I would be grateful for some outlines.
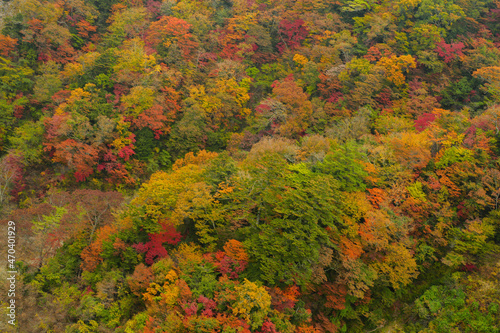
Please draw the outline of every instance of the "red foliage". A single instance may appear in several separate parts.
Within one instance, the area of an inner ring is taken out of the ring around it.
[[[298,300],[300,293],[299,289],[295,284],[284,289],[283,290],[277,287],[271,288],[272,289],[267,288],[269,293],[272,298],[271,301],[272,307],[278,311],[282,312],[286,309],[293,309]]]
[[[199,56],[198,61],[198,66],[202,68],[205,67],[210,64],[216,62],[218,57],[217,54],[209,52],[207,53],[203,53]]]
[[[238,279],[239,275],[238,274],[242,272],[246,269],[248,262],[244,260],[236,260],[227,255],[225,252],[219,251],[215,253],[206,254],[206,259],[214,264],[221,274],[225,275],[232,279]]]
[[[70,117],[70,113],[63,113],[61,114],[57,113],[51,118],[46,118],[44,121],[44,125],[46,130],[45,133],[46,140],[49,142],[44,143],[45,147],[45,151],[49,151],[54,148],[54,144],[48,143],[57,138],[64,129],[64,127]]]
[[[239,53],[241,50],[237,45],[233,44],[226,44],[223,49],[219,54],[219,57],[224,59],[228,59],[240,62],[241,61],[244,59],[238,55],[238,51]]]
[[[278,56],[277,55],[273,53],[255,52],[251,57],[251,61],[257,64],[261,64],[270,63],[276,61],[276,60]]]
[[[202,304],[203,308],[202,306],[203,311],[202,311],[201,315],[207,317],[214,317],[217,304],[216,303],[216,302],[202,295],[201,294],[197,300],[199,304]]]
[[[146,34],[145,40],[147,45],[151,47],[161,46],[168,47],[174,42],[175,42],[182,52],[185,59],[189,58],[198,45],[193,35],[189,32],[191,28],[191,24],[182,19],[169,16],[163,16],[157,21],[152,23]]]
[[[459,217],[461,219],[466,220],[469,216],[469,212],[465,205],[465,204],[464,200],[457,205],[457,217]]]
[[[165,257],[169,254],[162,244],[167,243],[172,245],[176,245],[181,239],[181,234],[177,232],[174,226],[166,223],[160,223],[163,229],[163,233],[153,234],[148,234],[149,242],[144,243],[140,243],[133,245],[133,248],[140,253],[145,253],[145,262],[150,265],[153,264],[155,259]]]
[[[55,151],[53,159],[54,162],[60,162],[65,164],[72,168],[76,169],[74,175],[77,182],[85,181],[94,171],[93,167],[97,165],[98,155],[97,149],[95,147],[70,139],[68,139],[60,143],[54,145]]]
[[[184,311],[185,311],[185,315],[188,317],[196,315],[198,310],[198,307],[196,302],[191,302],[189,303],[183,307]]]
[[[23,117],[24,111],[24,106],[22,105],[15,105],[14,108],[14,112],[13,114],[17,119],[21,119]]]
[[[47,49],[45,53],[41,52],[39,55],[39,61],[47,61],[51,60],[62,64],[66,64],[70,62],[74,61],[76,53],[75,49],[71,45],[69,42],[65,42],[58,46],[56,50],[51,49]]]
[[[342,86],[339,80],[330,76],[320,73],[318,77],[321,81],[321,83],[318,83],[318,89],[321,95],[321,98],[331,103],[335,103],[339,101],[343,98],[343,93],[339,90],[341,90]]]
[[[473,272],[478,270],[477,266],[474,264],[471,263],[467,263],[463,265],[459,268],[460,271],[465,272]]]
[[[282,53],[286,50],[292,50],[300,46],[301,42],[307,37],[309,32],[304,25],[305,22],[301,19],[290,21],[285,19],[280,22],[279,33],[282,41],[276,45],[280,53]]]
[[[386,87],[375,97],[375,99],[379,105],[379,107],[383,109],[392,107],[392,103],[393,104],[391,100],[392,93],[390,89]]]
[[[63,102],[71,96],[71,91],[69,90],[61,90],[57,92],[51,97],[53,102],[57,104],[61,104]]]
[[[431,113],[424,113],[415,120],[414,124],[415,128],[418,132],[422,132],[424,130],[436,119],[436,115]]]
[[[19,195],[26,187],[24,180],[24,170],[22,162],[21,157],[11,154],[10,154],[5,157],[5,162],[8,169],[13,171],[14,175],[13,180],[13,186],[10,192],[13,202],[19,202]]]
[[[127,145],[118,151],[118,156],[126,161],[128,161],[131,155],[134,155],[135,153],[133,149],[135,147],[132,145]]]
[[[115,100],[114,102],[115,104],[119,102],[120,101],[120,97],[127,94],[129,92],[129,88],[126,87],[126,86],[119,84],[115,84],[113,87],[113,92],[115,96]]]
[[[147,127],[154,131],[162,131],[167,133],[171,130],[166,124],[169,120],[164,114],[164,108],[156,103],[154,106],[146,110],[137,117],[138,118],[131,121],[137,128],[141,129]]]
[[[162,2],[160,1],[148,0],[146,6],[147,10],[153,14],[155,16],[159,14],[160,12]]]
[[[256,332],[265,333],[278,333],[275,326],[271,321],[267,320],[262,324],[261,330]]]
[[[443,38],[439,43],[436,44],[436,48],[435,50],[438,54],[438,55],[444,59],[445,63],[448,63],[454,60],[454,59],[463,55],[462,49],[464,48],[464,43],[460,42],[459,43],[447,44],[445,42]]]

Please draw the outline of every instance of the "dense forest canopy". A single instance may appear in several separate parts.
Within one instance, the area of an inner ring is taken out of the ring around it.
[[[208,332],[232,333],[411,332],[500,332],[500,2],[496,0],[163,0],[14,0],[2,3],[0,39],[0,211],[4,227],[10,219],[16,223],[16,314],[17,328],[2,320],[0,330],[8,332]],[[2,270],[1,294],[6,295],[9,287]],[[8,299],[2,296],[2,316],[7,314]],[[0,236],[0,244],[6,248],[7,236]]]

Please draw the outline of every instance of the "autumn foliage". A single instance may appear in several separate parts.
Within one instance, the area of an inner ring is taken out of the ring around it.
[[[25,332],[116,332],[297,333],[397,331],[406,332],[499,332],[500,258],[500,5],[499,1],[391,0],[222,1],[174,0],[78,1],[19,0],[2,2],[0,41],[0,210],[3,224],[16,223],[16,259],[6,258],[18,271],[16,327],[2,326],[2,330]],[[8,251],[12,241],[3,236],[0,243]]]

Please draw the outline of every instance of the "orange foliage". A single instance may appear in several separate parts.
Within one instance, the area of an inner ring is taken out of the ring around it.
[[[295,332],[296,333],[321,333],[322,331],[312,326],[301,325],[301,326],[296,327]]]
[[[278,287],[270,288],[266,288],[271,296],[272,298],[271,302],[273,309],[276,309],[278,311],[282,311],[287,308],[292,309],[295,305],[300,295],[299,289],[296,285],[292,285],[282,289]]]
[[[165,114],[169,122],[173,122],[178,112],[180,112],[181,108],[179,104],[179,102],[181,99],[180,93],[174,89],[169,87],[165,87],[161,89],[163,97],[164,97],[164,108],[165,108],[167,112]]]
[[[96,32],[96,27],[91,25],[90,23],[85,20],[82,20],[77,23],[77,27],[78,33],[81,37],[86,38],[90,37],[89,36],[89,32]]]
[[[127,8],[127,6],[122,3],[116,3],[111,6],[111,14],[107,20],[107,23],[111,23],[116,16],[117,14],[121,12]]]
[[[236,240],[232,239],[228,241],[227,241],[225,245],[224,246],[224,250],[228,257],[235,260],[239,261],[243,261],[247,262],[248,260],[248,256],[241,242],[240,242]]]
[[[368,51],[366,55],[364,55],[364,58],[371,62],[375,62],[379,61],[382,57],[389,58],[393,57],[392,49],[386,44],[376,44],[368,49]]]
[[[301,133],[307,129],[311,121],[311,117],[313,112],[312,104],[307,95],[300,86],[299,87],[292,77],[287,77],[284,81],[273,83],[273,93],[278,101],[286,106],[285,109],[287,113],[283,122],[277,130],[278,133],[286,137],[293,137]]]
[[[179,291],[179,300],[182,301],[186,302],[191,299],[192,295],[192,293],[189,287],[186,282],[182,279],[180,279],[176,281],[176,285]]]
[[[201,165],[218,156],[219,155],[215,152],[208,152],[204,150],[198,152],[196,156],[195,156],[193,152],[190,152],[186,154],[183,158],[177,160],[172,167],[173,170],[177,170],[187,165]]]
[[[317,320],[315,321],[319,324],[316,325],[317,329],[321,332],[334,333],[338,332],[338,328],[335,324],[331,323],[331,322],[327,316],[320,312],[317,316]]]
[[[147,127],[154,131],[160,131],[164,134],[167,134],[170,130],[170,126],[167,126],[166,123],[169,119],[164,115],[164,111],[162,106],[157,104],[146,110],[138,115],[137,119],[133,120],[134,125],[141,129]]]
[[[326,295],[326,300],[325,307],[330,308],[337,310],[344,310],[345,306],[346,299],[345,299],[348,290],[346,285],[341,284],[337,283],[329,283],[329,282],[322,285],[321,293]]]
[[[0,55],[6,57],[8,56],[10,51],[12,51],[17,43],[17,39],[14,39],[8,36],[7,36],[0,34]]]
[[[189,58],[190,54],[195,50],[198,44],[195,40],[194,36],[190,33],[191,24],[187,23],[185,20],[174,17],[164,16],[157,21],[152,23],[146,34],[146,42],[153,46],[161,45],[166,48],[170,47],[174,42],[180,48],[185,59]]]
[[[380,203],[385,199],[386,192],[382,189],[377,188],[373,188],[371,189],[367,189],[368,193],[369,191],[368,199],[373,206],[373,207],[378,209],[380,207]]]
[[[103,242],[108,240],[109,236],[116,233],[117,229],[115,226],[111,226],[107,225],[99,229],[96,233],[96,238],[93,243],[88,246],[82,251],[81,255],[82,261],[81,266],[84,271],[89,271],[91,272],[97,268],[97,267],[103,259],[100,255],[103,249],[102,248]]]
[[[132,293],[140,297],[145,291],[154,278],[151,268],[152,267],[148,267],[141,263],[137,266],[135,268],[133,275],[128,278],[128,284]]]
[[[96,166],[98,159],[98,152],[95,147],[70,139],[67,140],[55,145],[55,151],[53,159],[54,162],[60,162],[65,164],[72,168],[76,169],[75,174],[76,181],[83,181],[94,172],[93,166]]]
[[[345,237],[341,237],[341,247],[342,253],[346,256],[351,259],[356,259],[360,257],[362,253],[364,253],[362,246],[358,243],[357,242],[353,242],[347,238]]]
[[[250,333],[250,326],[243,320],[230,315],[219,313],[216,316],[217,321],[220,323],[220,327],[224,328],[224,332],[226,328],[229,331],[235,331],[241,333]],[[229,330],[232,329],[234,330]]]
[[[405,165],[411,169],[425,167],[431,158],[430,146],[426,132],[417,133],[405,132],[391,139],[390,142],[396,156],[401,164]]]
[[[451,197],[459,197],[461,192],[460,188],[450,179],[446,173],[446,170],[439,170],[435,172],[440,176],[439,183],[440,181],[441,185],[446,186],[447,190]]]

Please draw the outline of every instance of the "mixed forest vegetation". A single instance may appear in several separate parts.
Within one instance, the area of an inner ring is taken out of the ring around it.
[[[17,231],[17,329],[1,320],[1,332],[104,332],[143,333],[175,332],[266,333],[374,332],[500,332],[500,1],[488,0],[15,0],[5,3],[0,36],[0,200],[2,225],[15,220]],[[5,316],[7,282],[2,274],[0,315]],[[6,231],[0,242],[6,248]]]

